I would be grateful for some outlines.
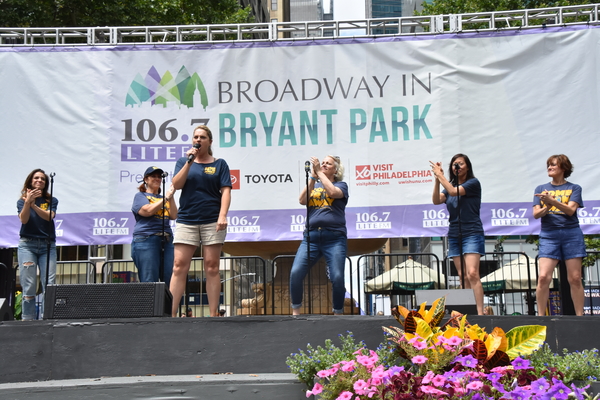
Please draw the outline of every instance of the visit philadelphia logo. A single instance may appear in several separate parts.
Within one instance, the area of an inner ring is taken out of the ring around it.
[[[204,85],[197,73],[190,74],[184,65],[182,66],[175,77],[168,70],[161,76],[153,65],[144,78],[139,72],[131,83],[127,93],[125,104],[127,106],[142,105],[142,103],[149,103],[153,106],[158,105],[165,107],[172,105],[180,106],[184,105],[190,108],[195,106],[194,101],[198,99],[205,110],[208,104],[208,99]]]

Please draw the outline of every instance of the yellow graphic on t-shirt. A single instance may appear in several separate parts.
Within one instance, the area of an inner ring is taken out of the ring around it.
[[[571,189],[566,190],[558,190],[548,191],[548,194],[552,195],[557,201],[563,204],[568,204],[572,193]],[[554,214],[565,214],[564,212],[557,208],[558,207],[552,206],[548,212]],[[543,207],[545,206],[545,202],[541,202]]]
[[[204,169],[204,173],[210,175],[214,175],[216,171],[216,167],[205,167]]]
[[[46,202],[39,205],[40,210],[41,209],[45,211],[47,211],[49,206],[49,203]]]
[[[321,208],[326,207],[330,207],[335,199],[328,196],[326,190],[323,188],[315,188],[311,194],[309,203],[309,207]]]
[[[170,203],[166,202],[166,209],[161,208],[153,215],[157,218],[161,219],[166,216],[166,217],[170,217],[169,210],[169,204]],[[150,196],[146,196],[150,204],[152,204],[163,201],[163,198],[160,198],[149,195]]]

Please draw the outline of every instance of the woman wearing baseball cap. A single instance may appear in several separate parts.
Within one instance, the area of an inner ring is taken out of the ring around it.
[[[139,187],[133,201],[132,209],[136,222],[133,233],[133,240],[131,248],[131,254],[141,282],[158,282],[160,277],[160,268],[161,252],[164,245],[164,255],[163,262],[164,270],[163,280],[169,286],[172,273],[174,256],[173,233],[168,220],[177,219],[177,208],[173,197],[175,190],[171,184],[164,197],[160,194],[163,170],[157,167],[150,167],[145,170],[143,181]]]

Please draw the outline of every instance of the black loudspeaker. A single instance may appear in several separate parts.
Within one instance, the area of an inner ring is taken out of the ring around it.
[[[48,285],[45,296],[44,313],[44,319],[78,319],[162,317],[171,315],[172,296],[164,282],[146,282],[144,283],[120,283]]]
[[[4,298],[0,298],[0,321],[10,321],[14,319],[13,311],[9,304],[8,299]]]
[[[464,314],[473,315],[477,315],[477,309],[474,296],[472,289],[454,289],[450,290],[444,289],[439,290],[417,290],[415,291],[417,306],[426,301],[429,307],[437,299],[445,296],[446,298],[445,303],[447,312],[456,311]]]

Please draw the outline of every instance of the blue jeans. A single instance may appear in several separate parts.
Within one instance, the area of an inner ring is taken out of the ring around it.
[[[321,257],[325,258],[327,266],[327,275],[332,284],[333,312],[341,314],[344,308],[345,288],[345,280],[344,275],[347,250],[347,236],[342,232],[329,230],[320,228],[306,232],[304,232],[304,238],[296,254],[292,267],[290,277],[290,291],[292,308],[296,309],[302,307],[303,293],[303,281],[308,272],[316,263]],[[307,236],[310,235],[310,261],[308,261],[308,249]]]
[[[138,272],[140,282],[159,282],[159,274],[162,236],[154,235],[149,236],[134,236],[131,248],[131,255]],[[165,239],[164,266],[164,281],[167,288],[169,286],[173,269],[174,253],[173,237],[168,235]]]
[[[42,290],[45,291],[46,283],[46,271],[48,252],[48,241],[44,239],[26,238],[21,238],[18,245],[18,255],[20,282],[23,290],[22,311],[22,320],[32,320],[37,318],[35,298],[37,287],[37,271],[39,267],[40,282],[42,286]],[[52,240],[50,248],[50,256],[48,284],[55,284],[56,268],[56,244]],[[40,316],[43,316],[44,304],[43,299],[40,310]]]

